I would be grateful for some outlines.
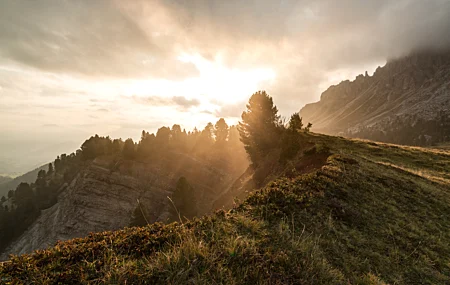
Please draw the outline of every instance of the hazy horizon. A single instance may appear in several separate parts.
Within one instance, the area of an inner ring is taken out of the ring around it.
[[[274,99],[282,116],[286,117],[308,103],[315,102],[328,87],[367,71],[371,74],[388,59],[405,55],[417,49],[450,47],[450,0],[358,1],[250,1],[139,1],[18,1],[0,2],[0,134],[0,174],[19,174],[52,160],[61,152],[72,152],[87,138],[95,134],[107,136],[138,139],[142,130],[154,132],[161,126],[172,126],[175,122],[190,131],[196,125],[199,129],[223,116],[230,125],[237,122],[250,95],[257,90],[266,90]]]

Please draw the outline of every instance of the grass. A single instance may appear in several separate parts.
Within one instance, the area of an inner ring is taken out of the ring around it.
[[[140,228],[129,228],[114,232],[95,233],[85,238],[62,242],[50,249],[38,251],[31,255],[15,256],[0,265],[0,282],[7,284],[75,284],[80,283],[105,284],[450,284],[450,155],[449,151],[400,146],[317,135],[309,135],[304,138],[330,152],[322,167],[315,171],[286,177],[280,177],[261,189],[253,192],[238,206],[228,211],[222,210],[208,216],[182,224],[175,223],[169,225],[155,224]],[[311,152],[299,156],[295,165],[314,157],[323,160],[323,152]]]

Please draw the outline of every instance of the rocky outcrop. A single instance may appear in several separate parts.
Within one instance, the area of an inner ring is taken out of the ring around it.
[[[98,158],[83,169],[69,184],[65,184],[59,191],[58,202],[48,209],[42,211],[38,219],[29,227],[27,231],[12,243],[2,255],[0,259],[5,260],[9,254],[18,254],[29,253],[37,249],[43,249],[54,244],[59,240],[65,240],[85,236],[92,232],[97,232],[120,229],[129,225],[138,200],[143,208],[149,223],[160,221],[166,221],[170,205],[167,197],[171,195],[177,180],[181,176],[185,176],[195,189],[199,214],[204,214],[211,209],[213,200],[227,190],[238,176],[239,168],[234,174],[213,167],[206,162],[181,154],[172,153],[156,161],[149,162],[123,161],[115,162],[110,158]]]
[[[300,110],[300,114],[304,120],[313,124],[313,131],[331,134],[351,134],[368,127],[375,127],[382,131],[389,122],[407,116],[414,116],[414,120],[435,120],[437,116],[443,114],[450,115],[450,51],[444,52],[417,52],[409,56],[389,61],[384,67],[379,67],[371,77],[367,74],[357,76],[354,81],[344,81],[337,85],[329,88],[322,94],[319,102],[308,104]]]

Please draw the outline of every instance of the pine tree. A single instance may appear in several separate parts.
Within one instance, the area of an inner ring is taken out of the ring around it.
[[[47,175],[51,175],[53,172],[53,164],[51,163],[49,163],[48,168]]]
[[[251,160],[256,165],[262,157],[271,149],[277,146],[279,141],[280,127],[279,117],[277,108],[273,103],[273,99],[264,91],[258,91],[251,96],[247,105],[246,104],[247,110],[242,113],[242,121],[239,122],[238,130],[242,141],[247,152]]]
[[[193,217],[197,214],[197,209],[195,196],[195,192],[192,186],[190,185],[185,177],[180,177],[177,182],[175,190],[172,196],[172,200],[173,204],[171,208],[171,212],[172,220],[179,221],[178,213],[181,218],[187,218],[189,219]]]
[[[301,130],[303,126],[302,118],[300,117],[298,112],[292,114],[289,122],[288,130],[289,130],[292,132],[297,132]]]
[[[145,216],[144,210],[142,207],[142,206],[138,200],[138,203],[134,211],[133,212],[132,220],[130,224],[132,226],[144,226],[148,224],[148,222]]]
[[[216,137],[216,142],[220,144],[224,144],[227,140],[229,135],[229,129],[228,125],[225,121],[224,118],[221,118],[216,122],[215,126],[214,133]]]
[[[136,154],[135,145],[132,139],[130,138],[125,141],[124,147],[122,152],[125,158],[130,159],[134,159]]]

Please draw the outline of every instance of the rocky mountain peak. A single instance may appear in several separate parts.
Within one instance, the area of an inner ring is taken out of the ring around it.
[[[372,77],[366,71],[364,75],[359,75],[352,81],[347,80],[330,87],[322,94],[319,102],[308,104],[299,111],[304,120],[312,122],[315,131],[333,134],[346,134],[351,135],[367,128],[372,128],[385,133],[385,126],[398,118],[402,121],[410,121],[409,117],[415,117],[411,124],[415,124],[418,120],[427,121],[435,120],[444,113],[444,117],[449,114],[450,90],[450,51],[420,51],[407,56],[389,60],[385,66],[377,68]],[[416,135],[432,135],[424,132]]]

